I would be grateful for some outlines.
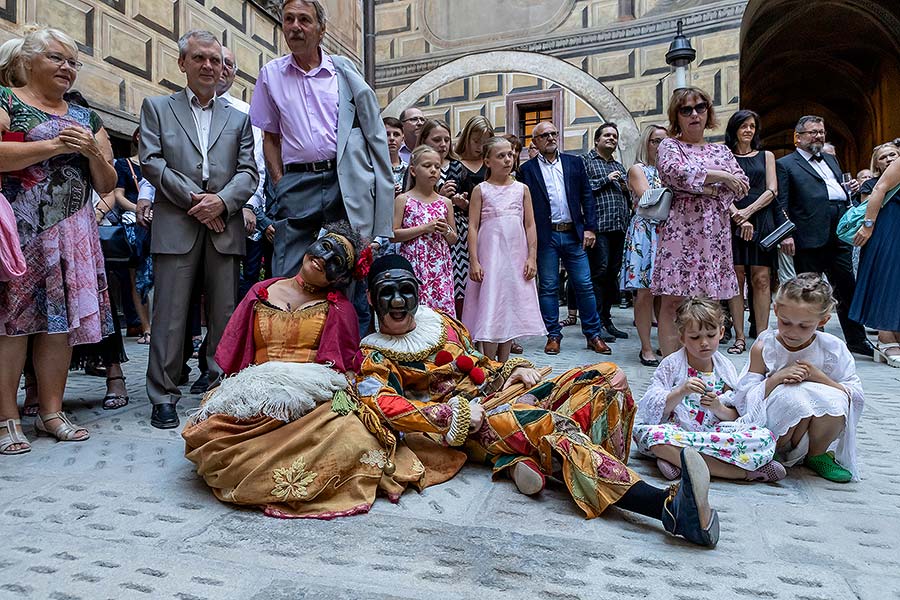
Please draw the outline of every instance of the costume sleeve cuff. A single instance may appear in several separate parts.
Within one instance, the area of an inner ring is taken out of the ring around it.
[[[513,358],[506,361],[500,371],[501,376],[504,382],[511,376],[512,371],[519,367],[533,368],[535,366],[531,362],[523,358]]]
[[[445,435],[445,440],[449,446],[462,446],[468,438],[471,418],[471,408],[468,400],[460,396],[455,396],[447,402],[453,407],[453,413],[449,430]]]

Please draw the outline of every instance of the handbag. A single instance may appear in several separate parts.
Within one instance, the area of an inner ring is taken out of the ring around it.
[[[668,217],[671,207],[673,196],[672,191],[665,187],[648,189],[640,198],[635,211],[637,215],[650,220],[665,221]]]
[[[839,239],[849,244],[853,244],[854,237],[862,226],[865,216],[868,200],[856,206],[852,207],[846,211],[839,221],[836,229],[836,233]],[[884,197],[882,203],[882,208],[900,189],[900,184],[887,192]]]
[[[782,209],[785,220],[782,224],[777,227],[769,234],[759,241],[760,247],[766,251],[770,251],[783,240],[791,235],[796,229],[796,225],[791,221],[786,212]]]
[[[119,223],[115,225],[102,225],[98,226],[100,243],[106,263],[131,263],[134,258],[132,248],[128,240],[124,224]]]
[[[20,241],[17,231],[17,223],[12,208],[4,196],[0,193],[0,282],[5,282],[21,276],[26,272],[27,267],[20,245]]]

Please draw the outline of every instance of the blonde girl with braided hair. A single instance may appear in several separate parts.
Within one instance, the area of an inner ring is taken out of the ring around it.
[[[751,350],[750,361],[738,385],[738,402],[755,408],[747,418],[763,421],[777,438],[777,448],[787,467],[802,462],[820,476],[831,481],[844,483],[859,478],[856,454],[856,428],[864,406],[864,397],[861,382],[856,372],[855,362],[844,341],[819,329],[828,322],[836,305],[831,286],[817,273],[803,273],[782,285],[775,297],[776,328],[761,333]]]

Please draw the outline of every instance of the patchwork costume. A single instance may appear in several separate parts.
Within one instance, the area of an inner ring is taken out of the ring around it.
[[[476,350],[465,327],[455,319],[421,305],[415,314],[416,328],[403,335],[372,334],[361,340],[363,359],[357,382],[360,401],[372,409],[391,429],[402,434],[422,433],[463,448],[471,459],[489,462],[496,476],[521,461],[530,460],[544,476],[560,472],[553,463],[561,464],[562,478],[578,506],[591,518],[599,516],[609,505],[618,501],[640,478],[627,467],[635,406],[623,373],[611,362],[573,369],[533,387],[508,402],[487,411],[480,429],[469,433],[470,403],[480,402],[497,393],[516,367],[532,367],[528,361],[517,357],[501,364],[490,360]]]

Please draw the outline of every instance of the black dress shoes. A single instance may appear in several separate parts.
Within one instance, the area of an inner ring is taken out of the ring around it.
[[[864,355],[871,356],[874,354],[874,347],[870,341],[864,339],[864,341],[851,344],[847,344],[848,348],[851,353]]]
[[[615,335],[610,332],[606,330],[606,328],[601,326],[599,333],[596,337],[597,337],[601,340],[606,343],[614,343],[617,339]]]
[[[151,425],[156,428],[161,429],[166,429],[177,428],[180,423],[175,404],[169,403],[164,404],[158,404],[153,406],[151,416]]]
[[[613,336],[618,339],[628,339],[628,334],[620,330],[610,321],[603,324],[604,329]]]
[[[204,394],[209,387],[209,382],[208,373],[202,372],[196,381],[192,385],[190,389],[190,394]]]

